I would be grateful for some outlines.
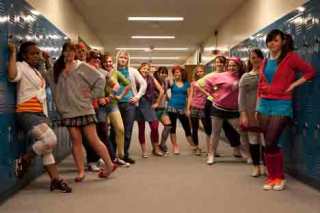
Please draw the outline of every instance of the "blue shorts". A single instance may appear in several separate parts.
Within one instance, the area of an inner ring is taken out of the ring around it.
[[[291,100],[283,100],[267,99],[261,98],[256,108],[257,111],[262,114],[272,116],[282,116],[293,117],[293,113],[292,102]]]

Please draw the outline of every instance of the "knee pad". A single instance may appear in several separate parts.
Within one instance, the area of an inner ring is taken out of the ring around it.
[[[32,132],[33,132],[33,135],[36,136],[36,141],[33,145],[32,147],[35,153],[39,155],[42,155],[46,153],[51,153],[57,143],[57,138],[54,132],[51,128],[47,127],[47,129],[43,130],[44,129],[43,126],[38,126],[40,127],[35,127]]]
[[[48,154],[44,154],[42,157],[43,164],[44,166],[51,165],[55,163],[55,161],[54,157],[52,153],[46,153]]]

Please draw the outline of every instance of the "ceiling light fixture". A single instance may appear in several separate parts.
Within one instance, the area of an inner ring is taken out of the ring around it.
[[[162,63],[158,64],[151,63],[151,66],[161,67],[159,66],[172,67],[180,64],[160,64]],[[135,64],[130,64],[131,66],[138,67],[142,65],[138,63],[133,63]]]
[[[128,21],[182,21],[185,19],[182,17],[128,17]]]
[[[136,60],[179,60],[182,58],[178,57],[154,57],[150,56],[150,57],[141,56],[137,56],[135,57],[130,57],[131,59]]]
[[[300,12],[303,12],[307,9],[305,7],[301,6],[296,9]]]
[[[120,50],[135,51],[151,51],[149,50],[158,51],[187,51],[190,49],[188,48],[156,48],[150,49],[152,48],[148,48],[132,47],[134,48],[128,47],[118,47],[120,48],[116,48],[116,50]]]
[[[175,39],[175,36],[141,36],[135,35],[137,36],[131,36],[132,39]]]
[[[187,51],[190,49],[188,48],[154,48],[154,50],[159,51]]]
[[[216,50],[224,51],[225,52],[230,50],[226,47],[206,47],[205,49],[204,47],[204,51],[208,51],[208,52]]]

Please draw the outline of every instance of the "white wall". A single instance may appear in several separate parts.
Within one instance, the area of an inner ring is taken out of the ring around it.
[[[247,38],[251,35],[257,32],[298,7],[302,5],[307,1],[304,0],[249,0],[244,3],[230,16],[218,27],[218,48],[230,48],[239,43]],[[211,47],[215,46],[215,37],[211,36],[205,43],[205,47]]]
[[[102,44],[90,28],[85,22],[85,21],[72,4],[70,0],[27,0],[27,2],[43,15],[74,41],[77,41],[79,36],[89,45],[93,47],[102,47]]]

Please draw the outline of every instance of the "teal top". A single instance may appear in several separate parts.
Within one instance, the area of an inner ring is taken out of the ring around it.
[[[190,86],[190,83],[187,81],[185,81],[182,87],[178,87],[174,81],[174,83],[171,89],[171,97],[168,104],[169,106],[174,108],[177,109],[184,109],[186,105],[187,97],[188,93],[187,92]]]
[[[267,63],[264,70],[264,74],[269,84],[270,82],[271,84],[274,75],[276,72],[278,67],[277,62],[277,60],[275,59],[271,59],[267,60]]]
[[[127,103],[128,103],[130,99],[134,96],[132,91],[131,90],[118,102]],[[119,68],[118,72],[119,71],[126,79],[129,79],[129,73],[128,68]],[[123,92],[126,86],[127,85],[121,84],[120,83],[120,87],[118,93],[119,94]]]

